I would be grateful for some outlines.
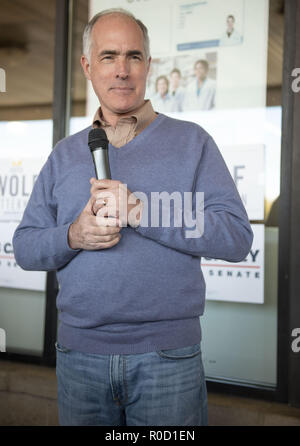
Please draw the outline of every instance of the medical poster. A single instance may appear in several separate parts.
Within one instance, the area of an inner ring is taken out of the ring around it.
[[[131,0],[90,0],[90,17],[102,10],[117,7],[121,7],[130,11],[145,23],[149,32],[152,61],[147,83],[146,98],[150,98],[155,111],[184,118],[184,113],[193,112],[195,116],[219,109],[233,109],[245,107],[264,107],[266,103],[268,18],[268,0],[207,0],[190,2],[179,0]],[[92,117],[98,106],[98,101],[90,85],[88,91],[88,104],[87,114]]]
[[[252,229],[254,234],[254,240],[250,252],[244,261],[238,263],[202,257],[201,259],[201,268],[206,284],[206,299],[210,300],[262,304],[264,303],[264,239],[264,225],[252,225]]]
[[[16,263],[13,251],[12,239],[15,230],[18,225],[18,222],[0,222],[0,287],[7,287],[40,291],[44,291],[46,284],[46,273],[37,271],[26,271],[21,269]]]
[[[229,46],[242,44],[243,40],[244,26],[245,0],[226,0],[224,1],[216,0],[205,1],[185,2],[177,2],[174,11],[174,43],[178,51],[184,51],[190,49],[204,48],[222,46]]]

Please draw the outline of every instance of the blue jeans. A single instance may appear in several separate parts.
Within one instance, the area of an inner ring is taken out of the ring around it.
[[[67,349],[56,342],[56,370],[58,390],[59,423],[63,426],[67,425],[80,426],[88,425],[101,426],[200,426],[207,425],[207,395],[200,343],[181,348],[155,351],[139,354],[90,354]]]

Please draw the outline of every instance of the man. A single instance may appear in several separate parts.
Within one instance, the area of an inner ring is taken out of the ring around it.
[[[174,106],[174,110],[171,111],[181,112],[183,111],[184,91],[180,84],[181,78],[181,73],[179,69],[175,68],[171,71],[170,76],[170,94],[172,101],[173,99]]]
[[[184,108],[184,111],[195,110],[209,110],[215,107],[215,102],[216,82],[208,77],[209,66],[207,61],[202,59],[195,62],[194,67],[195,80],[193,80],[187,87],[183,108]]]
[[[222,36],[220,40],[220,46],[227,46],[236,45],[242,43],[242,39],[241,36],[235,28],[234,29],[235,23],[235,18],[233,15],[229,15],[226,20],[227,26],[227,28],[225,32]]]
[[[22,221],[14,234],[13,243],[17,262],[26,270],[56,270],[60,286],[57,302],[60,320],[57,344],[57,366],[59,417],[60,425],[207,425],[207,396],[201,353],[201,335],[199,319],[204,310],[205,285],[200,268],[200,256],[220,258],[235,262],[243,260],[250,250],[253,235],[245,210],[229,172],[213,139],[200,127],[194,124],[173,119],[153,111],[150,101],[144,101],[146,79],[151,61],[147,31],[143,24],[124,10],[109,10],[96,15],[87,26],[84,36],[84,54],[81,61],[85,75],[91,82],[101,104],[92,125],[103,127],[109,139],[109,158],[112,180],[95,180],[92,160],[87,143],[92,126],[59,142],[49,157],[36,182]],[[193,202],[193,210],[181,202],[170,208],[164,203],[161,208],[171,211],[170,225],[156,224],[159,204],[150,199],[157,192],[187,194],[188,202]],[[198,194],[204,192],[204,234],[201,229],[201,202],[195,211]],[[173,223],[174,218],[184,214],[184,223],[180,226]]]

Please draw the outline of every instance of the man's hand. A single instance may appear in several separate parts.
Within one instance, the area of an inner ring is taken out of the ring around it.
[[[126,185],[117,180],[104,179],[100,180],[96,180],[95,178],[91,178],[90,183],[92,184],[91,188],[92,208],[94,214],[107,220],[114,218],[118,218],[122,226],[127,226],[127,224],[133,227],[138,226],[140,222],[144,203],[139,199],[128,189]]]
[[[68,238],[69,246],[73,249],[98,250],[112,247],[120,241],[121,237],[120,231],[121,227],[120,222],[117,218],[106,218],[95,216],[92,209],[92,196],[83,211],[78,217],[70,226],[68,234]]]

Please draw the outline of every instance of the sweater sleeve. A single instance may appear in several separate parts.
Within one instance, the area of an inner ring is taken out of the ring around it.
[[[247,214],[231,175],[219,150],[212,137],[210,135],[204,145],[196,170],[193,185],[193,189],[190,193],[190,207],[185,197],[181,200],[182,206],[173,202],[173,206],[168,206],[171,218],[169,227],[160,223],[154,227],[150,225],[154,214],[160,214],[159,203],[151,201],[147,194],[148,206],[144,206],[140,224],[135,228],[136,232],[161,244],[189,255],[219,259],[232,262],[239,262],[245,259],[249,252],[253,241],[253,232],[250,225]],[[162,216],[166,210],[165,206],[161,202]],[[182,221],[180,225],[174,222]]]
[[[80,250],[74,250],[69,247],[68,240],[68,230],[71,222],[61,225],[57,225],[56,214],[56,205],[53,199],[52,193],[55,179],[55,175],[50,154],[50,156],[44,165],[34,185],[31,195],[24,212],[22,220],[16,229],[13,238],[13,246],[15,258],[18,265],[25,270],[50,271],[59,269],[66,265]]]

